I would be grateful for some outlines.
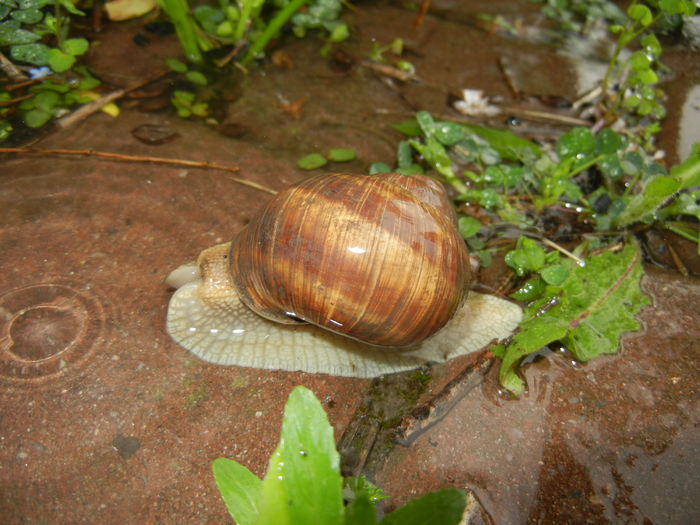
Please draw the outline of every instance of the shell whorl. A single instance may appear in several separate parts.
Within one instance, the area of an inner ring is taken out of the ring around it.
[[[464,301],[471,278],[467,250],[456,228],[455,215],[444,189],[440,184],[424,176],[390,174],[370,176],[335,174],[315,177],[278,194],[253,221],[233,240],[230,256],[231,274],[242,301],[263,317],[282,322],[293,323],[302,320],[346,336],[374,345],[396,347],[412,346],[432,335],[446,324]]]

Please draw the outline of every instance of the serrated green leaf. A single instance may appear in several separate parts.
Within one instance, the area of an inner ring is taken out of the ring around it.
[[[625,332],[639,330],[639,323],[634,317],[643,306],[649,303],[648,297],[641,291],[639,283],[643,272],[640,252],[636,242],[630,241],[619,254],[608,252],[587,258],[584,268],[570,262],[570,275],[561,287],[561,293],[528,306],[519,330],[506,348],[499,372],[500,382],[517,395],[523,392],[523,382],[517,374],[516,369],[522,358],[557,340],[561,341],[574,355],[578,360],[585,361],[602,354],[616,353],[621,335]],[[545,304],[551,306],[545,311],[541,310]]]
[[[456,525],[460,522],[467,503],[467,496],[463,491],[456,489],[445,489],[431,492],[411,501],[402,507],[385,516],[379,525]]]
[[[654,212],[674,193],[680,189],[681,183],[678,178],[670,176],[657,176],[647,182],[644,187],[641,193],[637,194],[628,204],[617,220],[617,225],[623,228],[632,223],[651,217]]]
[[[260,500],[260,494],[261,480],[245,467],[234,461],[226,458],[218,458],[211,464],[216,484],[230,514],[239,525],[254,525],[259,514],[258,504]]]
[[[303,386],[297,386],[292,391],[285,407],[280,442],[270,459],[268,470],[262,484],[262,498],[257,525],[313,524],[342,525],[343,517],[342,480],[340,474],[339,455],[336,449],[333,430],[321,405],[312,392]]]

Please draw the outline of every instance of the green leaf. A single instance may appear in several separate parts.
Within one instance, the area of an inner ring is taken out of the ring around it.
[[[204,74],[198,71],[187,71],[185,74],[185,78],[189,81],[196,85],[202,86],[206,86],[208,83],[208,81]]]
[[[624,147],[624,141],[622,136],[609,128],[604,128],[595,136],[596,144],[596,149],[598,153],[610,155],[614,154]]]
[[[50,113],[40,109],[33,109],[24,114],[24,121],[27,126],[33,128],[38,128],[46,124],[52,117],[52,113]]]
[[[617,223],[618,227],[624,227],[632,223],[648,218],[674,193],[680,189],[682,183],[676,177],[668,176],[658,176],[648,181],[641,193],[637,194],[627,205],[625,209],[618,218]]]
[[[33,102],[35,108],[43,110],[47,112],[51,112],[54,108],[60,102],[61,98],[59,94],[55,92],[51,91],[41,91],[34,96]]]
[[[640,39],[640,43],[648,53],[652,55],[654,58],[658,58],[661,55],[662,49],[661,45],[654,33],[648,33]]]
[[[84,38],[72,38],[64,41],[63,46],[63,50],[67,53],[72,55],[77,56],[84,54],[88,50],[89,46],[88,41]]]
[[[465,239],[474,235],[479,231],[482,225],[480,221],[479,221],[473,217],[464,215],[460,215],[458,219],[458,228],[461,236]]]
[[[403,140],[398,143],[397,148],[397,164],[398,168],[407,168],[413,164],[413,159],[412,150],[408,141]]]
[[[434,127],[434,135],[437,140],[444,145],[448,146],[456,144],[464,138],[464,130],[459,124],[451,122],[439,122]]]
[[[224,458],[219,458],[213,461],[212,468],[216,484],[230,514],[239,525],[254,525],[259,513],[258,506],[260,495],[261,480],[246,468],[235,461]]]
[[[20,44],[26,44],[34,42],[41,39],[41,36],[32,32],[20,28],[20,22],[16,20],[7,20],[9,21],[0,22],[0,46],[6,46]]]
[[[307,170],[312,170],[320,168],[327,164],[327,159],[321,155],[317,153],[313,153],[303,157],[297,161],[297,166],[302,169]]]
[[[410,137],[416,137],[421,135],[421,128],[418,123],[416,119],[410,119],[393,125],[391,127],[398,132]]]
[[[650,67],[651,61],[648,56],[644,52],[640,51],[635,51],[630,55],[629,62],[631,70],[637,72],[641,71],[646,70]]]
[[[344,495],[346,490],[351,492],[352,496],[345,498],[352,500],[364,495],[369,499],[370,503],[375,503],[389,497],[385,494],[383,490],[376,486],[365,478],[366,477],[362,475],[357,477],[350,477],[344,478]]]
[[[672,168],[671,173],[672,176],[678,178],[681,182],[681,189],[689,188],[697,186],[700,186],[700,143],[694,143],[690,154],[686,160],[679,165]]]
[[[521,287],[510,295],[513,298],[520,301],[527,302],[537,299],[545,292],[545,281],[539,276],[527,280]]]
[[[74,56],[66,53],[56,48],[54,48],[49,50],[48,54],[49,66],[54,72],[59,73],[67,71],[72,67],[76,60]]]
[[[669,15],[679,14],[683,14],[685,11],[684,1],[680,0],[659,0],[658,4],[661,10],[665,13]]]
[[[376,162],[371,164],[368,171],[370,175],[374,175],[382,173],[390,173],[392,170],[388,164],[380,162]]]
[[[72,0],[54,0],[59,4],[67,10],[71,14],[84,16],[85,13],[76,8]]]
[[[354,160],[356,157],[356,153],[353,149],[343,148],[333,148],[328,153],[328,159],[335,162],[348,162]]]
[[[456,525],[460,522],[467,503],[467,496],[463,491],[456,489],[445,489],[431,492],[411,501],[402,507],[385,516],[379,525]]]
[[[509,130],[502,130],[488,127],[469,124],[462,124],[463,128],[486,141],[501,157],[507,160],[519,160],[522,152],[526,151],[537,157],[542,154],[541,148],[536,144],[515,134]]]
[[[571,157],[589,153],[594,151],[596,143],[595,139],[588,128],[579,127],[574,128],[560,136],[556,144],[557,155],[561,158]]]
[[[166,65],[173,71],[179,73],[185,73],[188,69],[187,65],[179,60],[171,58],[165,60]]]
[[[520,237],[518,244],[518,249],[509,251],[505,257],[506,264],[515,270],[518,276],[522,276],[531,271],[539,271],[545,263],[545,253],[544,249],[531,239],[524,237]]]
[[[540,274],[545,282],[550,285],[559,286],[565,282],[569,275],[569,271],[566,265],[560,263],[545,267],[541,270]]]
[[[42,43],[34,43],[14,45],[10,49],[11,56],[15,61],[24,62],[39,66],[43,66],[48,65],[48,53],[50,48]]]
[[[345,525],[376,525],[376,511],[374,505],[370,502],[368,496],[363,494],[348,504],[345,510]]]
[[[500,383],[517,395],[523,392],[523,382],[516,373],[516,369],[522,358],[557,340],[561,341],[579,361],[588,361],[597,355],[616,353],[622,333],[639,329],[639,323],[634,316],[649,300],[641,290],[639,284],[643,271],[640,252],[636,242],[630,241],[619,254],[608,252],[588,258],[584,267],[578,266],[567,260],[570,270],[569,276],[561,287],[561,293],[556,296],[550,296],[528,306],[519,330],[506,348],[499,372]],[[542,314],[542,306],[552,305]]]
[[[627,11],[629,18],[638,22],[645,27],[649,26],[653,21],[653,15],[648,7],[640,4],[634,4],[629,7]]]
[[[1,142],[9,138],[13,129],[13,128],[10,122],[4,119],[0,119],[0,142]]]
[[[25,9],[21,9],[15,10],[11,13],[11,17],[16,20],[22,23],[27,24],[33,24],[37,23],[43,19],[43,13],[39,9],[33,8],[29,8]]]
[[[345,41],[349,36],[350,33],[347,25],[343,23],[339,23],[334,25],[330,33],[329,38],[331,42],[337,43]]]
[[[339,455],[336,449],[333,430],[321,405],[312,392],[303,386],[297,386],[292,391],[285,407],[280,442],[270,459],[268,470],[262,485],[262,499],[257,525],[311,524],[342,525],[343,517],[342,480],[340,474]]]

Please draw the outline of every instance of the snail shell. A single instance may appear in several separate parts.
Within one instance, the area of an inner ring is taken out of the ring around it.
[[[178,289],[170,301],[167,330],[178,343],[209,362],[366,377],[418,367],[427,361],[441,361],[481,348],[493,339],[507,337],[520,320],[520,308],[498,298],[471,293],[466,300],[471,278],[468,254],[456,227],[455,215],[442,185],[424,176],[388,174],[373,176],[334,174],[311,178],[278,194],[232,242],[210,248],[201,253],[194,275],[200,277]],[[289,325],[283,326],[265,322],[265,318]]]

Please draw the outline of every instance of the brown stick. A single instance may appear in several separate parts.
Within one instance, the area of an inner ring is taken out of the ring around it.
[[[138,89],[159,79],[169,73],[171,70],[162,70],[147,78],[137,80],[124,88],[117,89],[102,96],[82,106],[68,115],[55,121],[56,125],[62,129],[68,127],[98,111],[101,107],[122,97],[131,91]]]
[[[18,148],[0,148],[0,153],[72,156],[82,156],[93,157],[123,162],[135,162],[161,164],[180,166],[203,169],[212,169],[235,173],[239,171],[239,168],[226,166],[210,162],[206,162],[145,156],[139,156],[89,150],[50,149]],[[276,194],[276,191],[267,187],[245,179],[228,176],[229,179],[239,184],[261,191],[271,194]]]

